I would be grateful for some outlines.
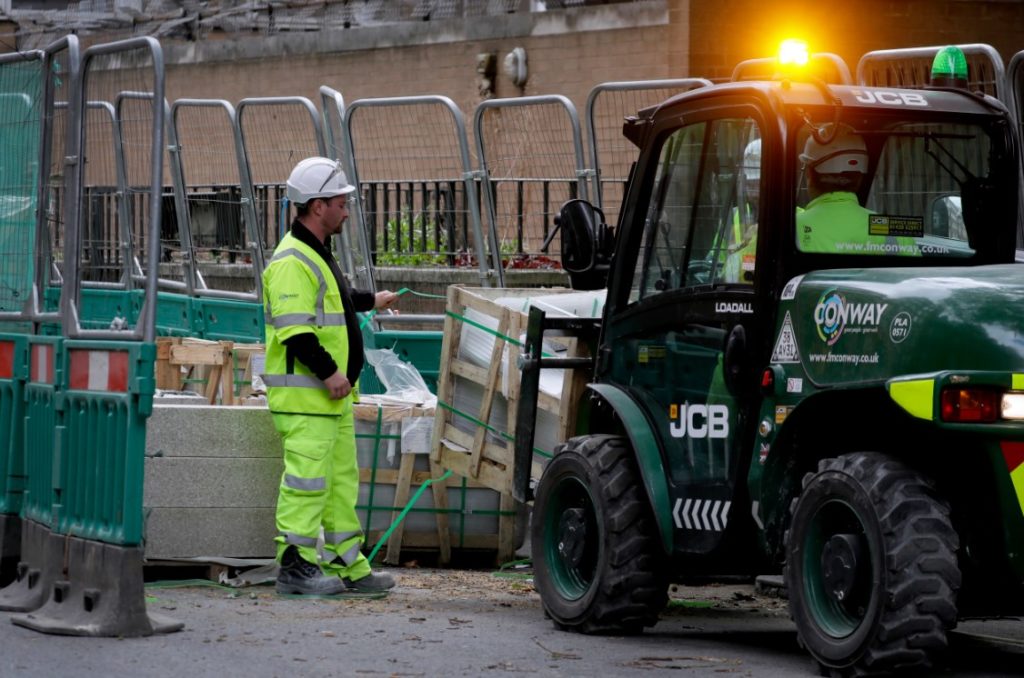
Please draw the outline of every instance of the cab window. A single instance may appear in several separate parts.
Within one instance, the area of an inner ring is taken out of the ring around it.
[[[840,122],[833,133],[832,123],[804,125],[797,137],[798,188],[796,222],[796,240],[800,251],[829,254],[917,257],[925,256],[968,257],[976,252],[970,245],[963,196],[989,176],[991,140],[984,126],[943,122],[903,122],[895,124],[888,120],[863,119]],[[978,228],[986,227],[979,219]]]
[[[638,264],[635,270],[630,302],[636,302],[669,290],[719,284],[749,285],[754,281],[759,196],[761,178],[760,129],[750,118],[727,118],[696,123],[678,129],[666,138],[660,153],[652,197],[646,216]]]

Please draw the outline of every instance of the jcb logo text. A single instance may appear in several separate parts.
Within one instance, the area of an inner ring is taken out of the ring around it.
[[[727,438],[729,434],[729,411],[727,405],[684,404],[680,405],[672,404],[669,411],[670,417],[670,434],[676,438],[686,437],[695,438]]]
[[[857,101],[866,104],[878,104],[898,106],[905,106],[928,107],[927,99],[921,94],[904,92],[880,91],[872,91],[852,90]]]

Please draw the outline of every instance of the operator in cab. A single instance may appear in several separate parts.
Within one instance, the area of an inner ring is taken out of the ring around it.
[[[797,208],[796,221],[798,249],[810,253],[857,254],[884,253],[905,256],[921,256],[913,238],[871,235],[869,230],[872,211],[860,205],[858,194],[868,173],[869,155],[863,138],[846,125],[840,125],[833,135],[830,125],[825,125],[818,133],[809,135],[800,158],[805,176],[809,201],[803,209]]]

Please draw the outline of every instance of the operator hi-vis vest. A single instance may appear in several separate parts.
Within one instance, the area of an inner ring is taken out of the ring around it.
[[[283,342],[289,338],[304,333],[313,333],[343,372],[348,363],[349,346],[341,295],[336,281],[326,261],[317,252],[288,232],[281,241],[263,275],[264,304],[266,333],[266,349],[264,381],[268,387],[268,405],[272,412],[302,414],[341,415],[344,399],[332,400],[326,387],[302,362],[294,358]]]
[[[822,194],[808,203],[805,209],[796,213],[797,239],[799,249],[804,252],[851,254],[883,254],[899,256],[921,256],[913,238],[869,235],[869,218],[873,213],[860,205],[856,195],[850,192],[839,191]]]

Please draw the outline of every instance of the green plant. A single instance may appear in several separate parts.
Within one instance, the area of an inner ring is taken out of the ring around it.
[[[402,215],[400,220],[392,219],[388,221],[377,245],[377,266],[426,266],[447,264],[447,257],[443,252],[447,251],[446,234],[442,231],[439,236],[432,222],[424,223],[424,215],[418,215],[412,220],[411,229],[408,215]]]

